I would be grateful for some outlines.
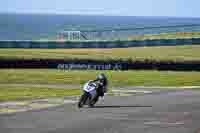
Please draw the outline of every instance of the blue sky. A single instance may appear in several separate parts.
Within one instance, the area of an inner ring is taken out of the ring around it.
[[[200,0],[2,0],[0,3],[0,12],[7,13],[42,13],[46,13],[69,14],[94,14],[111,15],[134,16],[165,16],[188,17],[200,17],[200,10],[199,6],[200,4]]]

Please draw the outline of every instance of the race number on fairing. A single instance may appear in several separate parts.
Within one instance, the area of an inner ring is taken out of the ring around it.
[[[84,89],[85,91],[90,92],[96,89],[97,88],[93,85],[89,85],[88,82],[84,87]]]

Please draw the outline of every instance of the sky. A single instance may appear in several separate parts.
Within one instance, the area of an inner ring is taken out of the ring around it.
[[[52,14],[75,14],[96,15],[104,15],[137,16],[162,16],[185,17],[200,17],[200,10],[199,6],[200,4],[200,0],[2,0],[0,3],[0,12],[3,13],[42,13],[47,14],[45,13]]]

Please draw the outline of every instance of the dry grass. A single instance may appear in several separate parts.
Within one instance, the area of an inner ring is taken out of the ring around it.
[[[66,59],[70,58],[89,59],[95,59],[100,60],[105,59],[103,60],[112,59],[121,59],[119,58],[125,59],[142,60],[146,59],[159,60],[182,60],[180,61],[189,60],[200,60],[200,46],[196,45],[185,45],[181,46],[170,46],[148,47],[144,47],[124,48],[102,49],[0,49],[0,58],[21,58],[30,59],[34,58],[43,59]]]

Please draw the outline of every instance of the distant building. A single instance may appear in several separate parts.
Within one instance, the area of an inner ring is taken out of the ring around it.
[[[59,39],[68,40],[80,40],[81,38],[81,31],[61,31],[60,33],[59,31],[58,37]]]

